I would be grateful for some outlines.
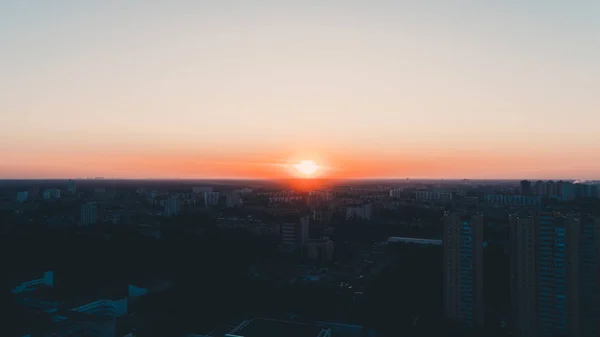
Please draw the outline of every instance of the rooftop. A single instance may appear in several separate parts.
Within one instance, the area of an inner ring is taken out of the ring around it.
[[[253,337],[279,337],[283,336],[290,337],[318,337],[323,328],[319,326],[310,324],[294,322],[276,320],[260,318],[254,318],[247,325],[242,327],[239,331],[235,331],[232,335],[234,336]]]

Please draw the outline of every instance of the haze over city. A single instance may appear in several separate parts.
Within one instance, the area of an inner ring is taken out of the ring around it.
[[[600,104],[596,93],[600,92],[600,6],[597,1],[559,2],[535,1],[482,1],[467,7],[461,1],[280,1],[115,1],[3,2],[0,6],[0,110],[3,116],[0,125],[0,178],[61,178],[94,176],[128,178],[284,178],[292,176],[288,168],[308,159],[320,166],[319,176],[330,178],[463,178],[598,179],[600,170]]]

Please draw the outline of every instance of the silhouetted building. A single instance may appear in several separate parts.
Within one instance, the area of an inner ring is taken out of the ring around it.
[[[389,193],[389,197],[394,198],[401,198],[403,193],[403,188],[392,188],[394,189],[390,189]]]
[[[206,207],[213,206],[215,206],[219,204],[220,194],[219,192],[204,192],[204,196],[205,204]]]
[[[482,327],[484,320],[483,283],[483,216],[475,215],[469,218],[464,218],[459,212],[449,212],[444,215],[444,236],[443,240],[444,258],[444,307],[445,315],[448,319],[458,321],[473,327]]]
[[[171,197],[167,199],[166,199],[164,203],[164,212],[165,216],[175,216],[179,214],[180,212],[180,202],[178,198],[176,197]]]
[[[600,227],[600,218],[587,215],[581,215],[580,260],[580,296],[581,300],[580,305],[580,319],[582,336],[600,336]]]
[[[541,336],[553,337],[557,335],[574,336],[579,336],[578,270],[579,248],[579,220],[566,217],[558,213],[540,213],[537,219],[539,235],[538,264],[539,271],[538,282],[539,328]]]
[[[70,195],[75,195],[77,190],[75,182],[73,180],[69,180],[67,184],[67,190]]]
[[[351,206],[347,206],[346,209],[346,219],[349,220],[355,219],[356,220],[371,220],[372,216],[372,204],[368,203],[366,204],[357,205]]]
[[[98,204],[95,202],[86,202],[88,203],[84,203],[81,207],[81,219],[80,223],[82,226],[86,226],[96,224],[99,222],[99,217]]]
[[[292,251],[298,248],[304,248],[308,242],[309,236],[309,216],[304,216],[306,217],[301,217],[298,221],[282,223],[281,228],[281,239],[282,245],[285,250]]]
[[[448,201],[452,200],[452,196],[453,197],[451,192],[439,192],[423,191],[420,191],[416,192],[415,196],[417,200],[426,201]]]
[[[547,190],[547,186],[545,182],[540,180],[536,182],[534,189],[535,195],[541,197],[547,197],[548,195]]]
[[[306,256],[314,260],[319,260],[323,262],[331,262],[333,258],[334,242],[327,237],[325,237],[318,239],[314,239],[308,240],[306,251]]]
[[[498,205],[512,206],[523,207],[537,207],[541,206],[541,198],[537,196],[532,196],[510,195],[502,195],[499,194],[495,195],[486,195],[484,199],[486,203]]]
[[[533,191],[531,183],[529,180],[522,180],[520,183],[520,185],[521,195],[528,196],[532,195],[533,193]]]
[[[243,205],[243,201],[238,191],[234,191],[229,193],[228,193],[226,197],[226,206],[229,208],[239,207]]]
[[[536,252],[537,242],[537,233],[535,220],[531,217],[520,217],[512,214],[509,219],[510,247],[510,281],[511,329],[514,337],[532,337],[536,336],[537,330],[537,256]]]

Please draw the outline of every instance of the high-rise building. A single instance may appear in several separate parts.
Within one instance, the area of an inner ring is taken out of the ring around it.
[[[86,202],[88,203],[84,203],[81,207],[81,222],[80,222],[82,226],[86,226],[96,224],[98,223],[98,207],[97,203],[93,202]]]
[[[282,244],[286,250],[294,250],[297,248],[303,249],[308,242],[309,236],[309,221],[310,221],[308,216],[305,216],[296,221],[288,222],[281,225],[281,240]]]
[[[510,221],[511,247],[511,304],[513,317],[511,326],[514,336],[552,337],[559,336],[581,336],[581,320],[580,285],[582,250],[582,234],[586,235],[585,226],[580,225],[579,216],[566,216],[557,212],[542,212],[530,217],[511,216]],[[593,233],[589,233],[590,237],[589,242],[593,246]],[[591,262],[588,268],[594,268]]]
[[[74,181],[73,180],[69,180],[67,184],[67,190],[70,195],[75,195],[76,193],[76,185]]]
[[[511,215],[509,222],[510,244],[510,283],[511,327],[514,337],[532,337],[536,336],[537,326],[537,270],[536,260],[537,234],[535,220],[530,216],[520,217],[516,215]]]
[[[175,216],[179,214],[180,212],[180,202],[178,198],[176,197],[171,197],[167,199],[166,199],[164,203],[164,215],[167,216]]]
[[[533,193],[533,191],[531,183],[529,180],[522,180],[520,183],[520,185],[521,195],[528,196],[532,195]]]
[[[535,195],[536,195],[540,197],[546,197],[547,195],[547,186],[545,182],[540,180],[538,180],[535,185]]]
[[[568,218],[559,213],[551,212],[544,212],[537,216],[538,245],[537,268],[538,274],[537,291],[539,336],[546,337],[553,337],[557,335],[572,336],[579,336],[578,268],[579,252],[579,220],[572,218]]]
[[[546,196],[549,197],[556,197],[559,195],[558,190],[558,185],[556,182],[549,180],[551,181],[546,182]]]
[[[600,238],[600,218],[587,215],[581,215],[580,260],[580,315],[580,319],[582,336],[596,336],[600,335]]]
[[[389,193],[389,197],[392,198],[398,198],[398,199],[402,197],[403,192],[403,188],[392,188],[394,189],[390,189]]]
[[[484,322],[483,289],[483,216],[475,215],[469,218],[465,218],[459,212],[450,212],[445,214],[444,221],[444,237],[443,241],[444,257],[444,306],[445,316],[449,319],[461,322],[472,327],[482,327]]]
[[[219,192],[204,192],[204,196],[205,204],[206,207],[213,206],[215,206],[219,204],[220,194]]]

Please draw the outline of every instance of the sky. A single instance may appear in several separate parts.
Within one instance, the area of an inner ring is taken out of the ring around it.
[[[192,0],[138,1],[25,0],[0,2],[0,178],[75,178],[79,177],[160,178],[279,178],[289,176],[288,166],[301,160],[313,160],[323,167],[321,176],[341,178],[557,178],[600,179],[600,1],[508,0],[455,1],[349,0]]]

